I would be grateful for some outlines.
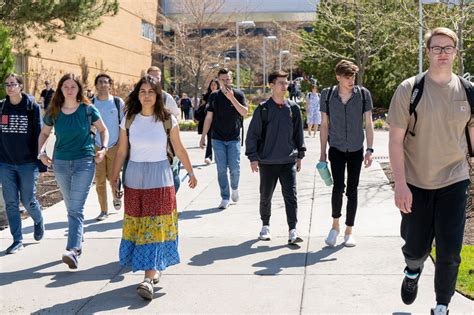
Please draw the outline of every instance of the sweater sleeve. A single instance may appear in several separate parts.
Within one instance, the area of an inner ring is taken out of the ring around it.
[[[34,146],[33,151],[37,156],[38,154],[38,139],[41,132],[42,123],[41,122],[41,110],[38,104],[34,103],[34,108],[33,131],[33,135],[35,140],[33,143],[35,147]],[[39,170],[40,174],[47,171],[47,166],[44,165],[40,160],[36,160]]]
[[[248,158],[251,162],[259,160],[258,153],[258,146],[261,139],[262,127],[261,110],[261,106],[258,106],[254,112],[248,129],[245,144],[246,142],[246,149],[245,153]]]

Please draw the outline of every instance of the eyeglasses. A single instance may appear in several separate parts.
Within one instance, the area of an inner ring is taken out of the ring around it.
[[[98,80],[97,83],[100,84],[110,84],[109,80]]]
[[[439,46],[434,46],[430,47],[431,51],[435,54],[440,54],[443,52],[446,54],[452,54],[455,50],[456,48],[453,46],[447,46],[443,47]]]
[[[15,83],[7,84],[9,83],[4,83],[4,87],[7,88],[14,88],[18,86],[20,84]]]

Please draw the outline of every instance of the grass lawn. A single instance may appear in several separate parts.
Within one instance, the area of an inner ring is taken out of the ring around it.
[[[474,299],[474,245],[464,245],[462,249],[461,254],[462,261],[460,267],[456,286],[456,290],[471,299]],[[435,259],[436,248],[434,247],[431,254],[434,259]]]

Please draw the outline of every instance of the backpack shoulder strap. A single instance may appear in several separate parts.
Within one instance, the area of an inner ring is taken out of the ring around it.
[[[467,100],[470,106],[471,112],[471,118],[474,113],[474,86],[467,80],[460,76],[458,76],[465,90]],[[465,128],[466,141],[467,141],[468,150],[470,157],[474,157],[474,153],[472,148],[468,125],[469,121]]]
[[[3,110],[6,99],[2,99],[1,101],[0,99],[0,115],[4,114],[3,113]]]
[[[364,111],[366,107],[366,94],[365,90],[362,86],[358,86],[358,88],[361,94],[362,100],[362,116],[364,113]]]
[[[334,89],[335,91],[336,86],[332,86],[329,88],[328,95],[327,93],[325,101],[326,107],[326,113],[329,119],[330,110],[329,109],[330,100],[332,96]]]
[[[129,134],[129,130],[131,126],[132,122],[133,123],[135,116],[135,115],[130,116],[132,117],[128,117],[128,115],[126,115],[125,128],[127,132],[127,137]]]
[[[416,76],[410,99],[409,109],[409,113],[410,117],[413,113],[415,119],[414,124],[412,130],[408,132],[413,136],[415,136],[415,132],[414,131],[416,126],[417,120],[417,115],[416,108],[423,94],[425,73],[421,73]]]
[[[117,110],[118,118],[119,125],[121,122],[120,108],[121,102],[120,103],[121,99],[119,97],[115,96],[113,96],[115,106]]]
[[[172,124],[171,115],[169,118],[165,120],[163,124],[164,124],[164,127],[168,138],[170,135],[170,131],[172,128]]]

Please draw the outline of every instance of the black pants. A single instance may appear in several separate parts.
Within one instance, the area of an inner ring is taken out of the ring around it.
[[[330,147],[329,152],[329,160],[334,183],[333,188],[331,201],[332,207],[332,218],[340,218],[343,200],[343,195],[345,187],[345,170],[347,164],[347,175],[348,173],[346,195],[348,199],[346,209],[346,220],[345,224],[348,226],[353,226],[357,209],[358,199],[358,187],[361,168],[363,160],[363,149],[353,152],[343,152],[338,150],[333,147]]]
[[[260,214],[263,225],[269,225],[271,213],[271,200],[278,180],[279,180],[282,188],[282,193],[284,200],[288,226],[289,226],[289,230],[295,229],[297,221],[297,202],[296,179],[296,163],[290,163],[288,164],[259,164],[260,182]]]
[[[460,254],[463,238],[466,214],[465,210],[469,180],[465,180],[443,188],[432,190],[423,189],[409,185],[413,198],[411,214],[402,214],[401,235],[405,242],[402,250],[407,266],[411,270],[421,270],[424,262],[430,253],[432,246],[433,239],[435,239],[436,245],[435,280],[435,290],[437,302],[443,304],[448,304],[455,291],[456,280],[461,259]]]
[[[211,138],[212,134],[210,129],[207,134],[207,143],[206,147],[205,158],[210,158],[208,159],[212,160],[212,142]]]
[[[183,109],[184,114],[184,118],[185,120],[189,120],[190,118],[190,108],[187,108]]]

